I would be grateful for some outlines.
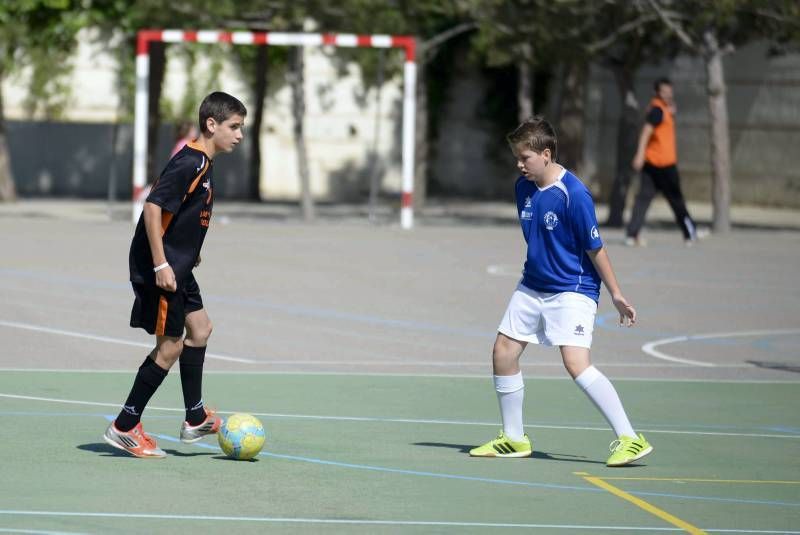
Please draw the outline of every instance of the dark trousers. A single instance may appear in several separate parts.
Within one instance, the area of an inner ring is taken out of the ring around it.
[[[665,196],[673,212],[676,222],[681,229],[685,239],[696,239],[696,226],[688,212],[680,187],[680,179],[677,166],[656,167],[649,164],[645,164],[640,175],[641,179],[639,192],[636,197],[631,217],[627,229],[627,237],[637,237],[645,221],[646,213],[657,190]]]

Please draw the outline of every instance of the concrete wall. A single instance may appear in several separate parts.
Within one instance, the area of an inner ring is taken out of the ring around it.
[[[377,173],[384,192],[397,193],[401,190],[402,79],[398,77],[385,81],[380,96],[380,105],[376,101],[376,89],[364,89],[357,66],[350,64],[344,76],[337,71],[332,59],[336,49],[305,48],[305,94],[306,112],[304,125],[312,192],[317,200],[362,200],[368,192],[371,172]],[[294,123],[290,88],[286,84],[268,100],[261,134],[262,162],[261,194],[263,199],[294,200],[299,198],[300,188],[297,153],[293,136]],[[395,50],[386,50],[386,56],[403,54]],[[275,85],[280,81],[270,81]]]
[[[69,112],[62,123],[29,121],[22,108],[26,83],[25,72],[2,81],[13,168],[21,195],[107,196],[112,163],[111,134],[119,105],[115,87],[116,68],[104,45],[87,32],[76,55]],[[398,77],[386,81],[379,106],[374,91],[363,88],[356,65],[349,65],[344,76],[334,68],[335,48],[307,48],[306,52],[306,132],[313,194],[319,200],[365,200],[371,173],[379,174],[383,193],[396,194],[400,189],[402,80]],[[800,207],[800,171],[793,158],[800,141],[800,55],[767,58],[765,46],[754,45],[739,50],[725,59],[730,123],[734,202]],[[430,152],[430,193],[458,196],[507,198],[516,171],[502,137],[516,122],[513,81],[471,66],[463,50],[445,66],[449,80],[443,100],[428,110],[440,126]],[[261,193],[264,199],[293,201],[299,198],[297,157],[292,136],[291,94],[287,85],[269,97],[261,133],[247,132],[244,146],[232,155],[220,158],[216,172],[218,192],[223,197],[245,196],[248,146],[257,139],[262,148]],[[679,108],[677,119],[679,158],[684,188],[690,200],[710,200],[709,140],[703,62],[683,55],[669,64],[644,67],[637,75],[637,94],[644,111],[654,78],[665,73],[673,79]],[[587,88],[584,163],[579,171],[601,201],[606,199],[613,179],[617,120],[619,105],[613,80],[608,72],[594,65]],[[186,64],[171,46],[163,96],[177,108],[189,85]],[[122,125],[113,164],[119,198],[129,196],[131,142],[129,125]],[[249,93],[234,65],[224,63],[220,89],[239,96],[252,109]],[[157,155],[166,158],[172,136],[170,124],[161,130]],[[200,86],[210,66],[201,59],[191,73]],[[283,86],[283,80],[270,80],[271,87]],[[402,52],[386,50],[387,58]]]
[[[29,73],[25,71],[3,80],[5,114],[10,123],[12,165],[20,194],[89,197],[105,197],[108,193],[108,179],[112,162],[111,140],[112,124],[117,121],[119,99],[116,89],[116,66],[106,43],[97,41],[97,35],[87,30],[82,33],[70,82],[69,106],[63,121],[53,122],[27,117],[23,107]],[[398,194],[401,188],[401,169],[402,79],[398,77],[385,80],[379,105],[374,92],[364,89],[356,64],[347,65],[344,77],[336,69],[332,60],[337,49],[326,47],[305,48],[306,107],[305,126],[312,190],[316,199],[323,201],[366,199],[370,177],[374,172],[380,177],[383,193]],[[294,139],[292,135],[291,94],[283,79],[270,80],[270,87],[284,86],[268,98],[261,132],[246,131],[245,143],[233,154],[220,158],[215,169],[216,193],[222,197],[242,197],[246,195],[246,160],[250,143],[257,139],[262,151],[261,196],[269,200],[298,200],[299,180]],[[172,45],[167,50],[168,65],[165,75],[162,98],[177,110],[186,94],[191,73],[196,88],[208,85],[208,75],[213,69],[209,58],[200,58],[189,74],[185,60]],[[121,125],[114,164],[118,195],[130,196],[132,138],[129,125]],[[223,64],[219,89],[236,95],[252,110],[250,91],[234,64],[228,61]],[[158,155],[168,155],[173,134],[171,125],[164,125],[159,136]],[[387,61],[393,55],[402,57],[402,51],[386,49]],[[155,167],[158,173],[166,162],[158,161]]]
[[[450,63],[446,91],[440,107],[431,107],[429,113],[436,114],[437,134],[432,142],[430,183],[429,190],[434,194],[483,198],[512,198],[514,181],[518,175],[513,157],[505,141],[505,134],[516,126],[515,85],[505,84],[496,78],[489,77],[468,59],[466,49],[459,49]],[[498,117],[491,104],[497,98],[502,99],[498,106],[510,111],[509,117]]]
[[[132,194],[131,176],[132,162],[132,124],[123,124],[118,127],[116,149],[112,145],[114,137],[113,124],[65,123],[34,121],[7,121],[7,129],[12,171],[15,177],[18,193],[24,197],[60,197],[129,199]],[[215,161],[215,194],[223,198],[244,198],[247,192],[246,155],[249,148],[246,139],[244,145],[232,154],[222,156]],[[169,125],[161,127],[155,167],[157,174],[166,165],[172,145],[173,128]]]
[[[800,169],[793,160],[800,145],[800,55],[768,57],[765,45],[752,45],[741,49],[726,57],[725,66],[730,132],[733,202],[793,207],[800,207]],[[709,125],[704,68],[701,60],[682,56],[667,64],[647,66],[640,71],[636,79],[637,97],[644,110],[652,94],[652,83],[659,76],[666,75],[673,80],[678,112],[676,116],[679,164],[685,194],[691,200],[710,201],[711,181]],[[591,71],[587,105],[588,156],[591,160],[587,167],[596,171],[586,176],[601,199],[607,199],[614,173],[616,135],[619,100],[613,79],[608,71],[596,66]]]

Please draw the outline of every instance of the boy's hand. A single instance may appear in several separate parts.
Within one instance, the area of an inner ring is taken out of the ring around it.
[[[155,280],[158,287],[166,291],[175,292],[177,288],[176,279],[171,266],[168,266],[155,273]]]
[[[633,306],[627,302],[623,295],[618,295],[616,296],[612,296],[612,301],[620,315],[619,324],[629,327],[633,326],[636,321],[636,312]]]

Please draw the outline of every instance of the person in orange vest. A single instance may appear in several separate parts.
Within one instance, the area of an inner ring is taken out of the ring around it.
[[[655,95],[650,103],[645,123],[640,134],[637,151],[632,162],[632,167],[640,172],[641,182],[626,233],[625,244],[631,246],[641,246],[645,244],[640,235],[647,211],[657,190],[664,195],[670,206],[687,245],[693,244],[698,238],[698,232],[694,221],[689,214],[680,186],[680,177],[678,171],[674,116],[676,112],[672,84],[668,78],[663,77],[656,80],[654,84]]]

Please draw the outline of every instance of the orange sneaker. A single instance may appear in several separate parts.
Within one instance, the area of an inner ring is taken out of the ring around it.
[[[143,431],[141,422],[129,431],[125,432],[119,430],[115,427],[115,423],[111,421],[103,436],[104,440],[113,447],[123,450],[139,458],[162,458],[166,457],[166,453],[157,446],[156,440]]]
[[[222,418],[216,415],[215,411],[204,407],[206,415],[206,419],[201,423],[196,426],[191,426],[188,422],[184,421],[180,430],[180,441],[186,443],[193,443],[199,441],[205,436],[215,434],[219,431],[223,421]]]

